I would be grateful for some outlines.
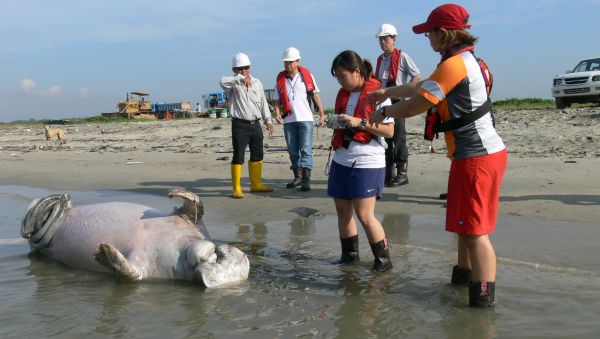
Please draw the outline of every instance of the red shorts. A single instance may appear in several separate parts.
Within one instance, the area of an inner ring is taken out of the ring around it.
[[[464,234],[481,235],[492,233],[495,228],[498,210],[499,198],[499,191],[507,163],[507,154],[506,149],[493,154],[462,159],[452,161],[449,177],[446,218],[446,231]]]

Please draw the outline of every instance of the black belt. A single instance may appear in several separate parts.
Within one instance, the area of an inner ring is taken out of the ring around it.
[[[243,123],[252,124],[257,123],[262,119],[249,120],[236,118],[232,118],[233,120],[238,121]]]

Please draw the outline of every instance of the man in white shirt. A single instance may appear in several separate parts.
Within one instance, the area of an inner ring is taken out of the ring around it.
[[[221,78],[220,85],[226,93],[230,104],[230,111],[232,118],[232,132],[233,154],[231,165],[231,170],[233,191],[232,198],[243,198],[243,194],[240,181],[245,150],[249,145],[250,149],[249,174],[252,192],[269,192],[273,189],[262,183],[263,149],[263,133],[259,120],[263,119],[267,130],[271,133],[273,129],[271,116],[265,96],[262,83],[257,79],[250,76],[250,59],[245,53],[237,53],[234,57],[232,63],[233,76],[225,76]]]
[[[394,26],[390,24],[383,24],[376,35],[379,41],[380,48],[384,52],[378,57],[375,77],[381,81],[381,88],[391,87],[406,84],[415,84],[421,80],[420,72],[410,56],[405,52],[394,47],[397,37],[397,32]],[[385,186],[392,187],[408,184],[407,168],[408,154],[408,150],[406,144],[405,118],[395,118],[395,130],[393,138],[385,138],[387,144],[386,155],[386,171]],[[399,100],[393,100],[393,104]]]
[[[320,114],[319,125],[323,125],[325,117],[318,87],[313,75],[305,68],[299,65],[301,57],[299,50],[293,47],[289,47],[284,52],[282,60],[285,69],[278,74],[276,82],[276,89],[274,93],[276,120],[279,124],[284,124],[284,134],[291,164],[290,168],[294,174],[294,180],[287,184],[287,188],[301,187],[301,191],[310,191],[310,178],[313,165],[312,149],[313,133],[313,113],[311,107],[311,101]]]

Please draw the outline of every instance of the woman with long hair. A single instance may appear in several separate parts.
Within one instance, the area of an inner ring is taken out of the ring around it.
[[[382,195],[385,176],[385,150],[379,137],[390,137],[394,134],[393,118],[378,124],[369,124],[368,120],[372,112],[376,110],[376,105],[367,101],[367,93],[380,88],[380,82],[372,76],[372,65],[368,61],[362,59],[355,51],[347,50],[338,54],[332,62],[331,73],[342,86],[337,95],[335,106],[336,119],[341,127],[334,130],[332,146],[335,150],[328,181],[328,195],[333,197],[337,212],[339,232],[342,250],[340,263],[354,263],[359,261],[358,230],[356,222],[353,216],[355,212],[365,232],[375,258],[373,268],[374,272],[383,272],[392,269],[389,253],[389,247],[383,227],[374,214],[376,199]],[[391,104],[390,100],[385,100],[380,106]]]

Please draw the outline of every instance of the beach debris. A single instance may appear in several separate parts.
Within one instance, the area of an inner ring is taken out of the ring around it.
[[[565,163],[578,163],[574,160],[567,160],[565,161],[563,162]]]
[[[221,156],[223,157],[219,157],[215,160],[221,161],[225,161],[229,160],[229,156]]]
[[[141,161],[129,161],[125,163],[127,164],[126,165],[142,164],[144,163]]]
[[[320,219],[325,217],[324,213],[321,211],[316,209],[305,207],[298,207],[293,209],[290,211],[296,213],[301,217],[302,217],[314,219]]]

